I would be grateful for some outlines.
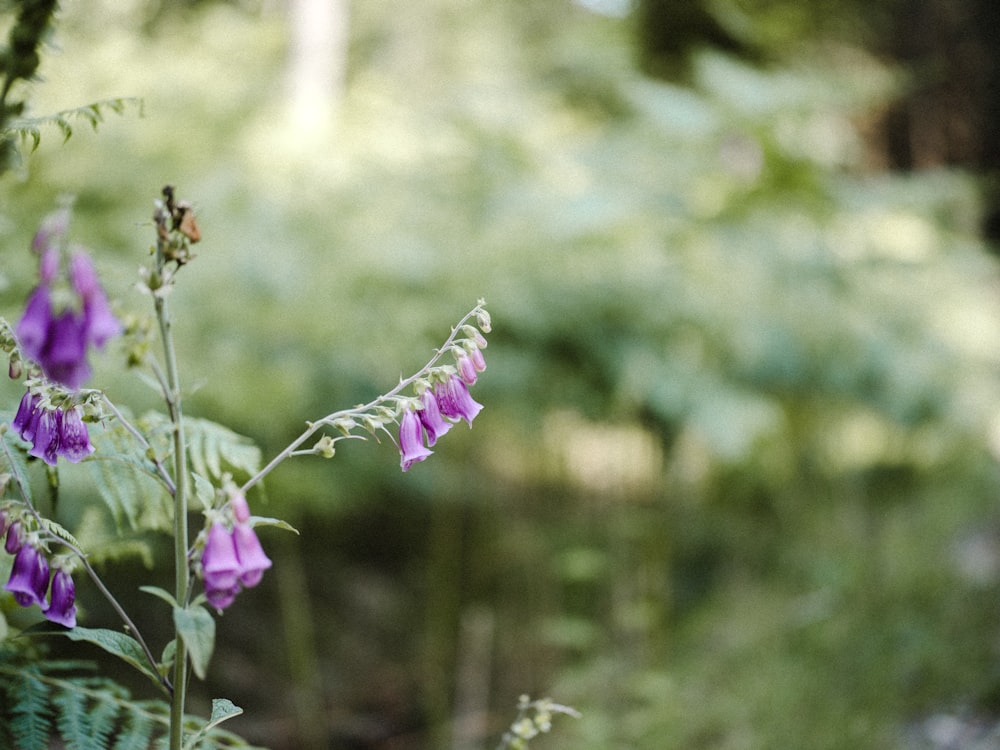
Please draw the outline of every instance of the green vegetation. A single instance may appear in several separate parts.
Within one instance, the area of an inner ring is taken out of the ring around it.
[[[23,167],[0,181],[0,313],[14,319],[35,273],[26,251],[38,220],[62,193],[76,194],[76,234],[95,249],[108,292],[134,313],[142,302],[129,290],[151,240],[152,199],[168,181],[195,200],[203,236],[189,274],[172,299],[190,390],[185,410],[251,436],[269,456],[300,432],[305,419],[369,399],[424,362],[446,325],[484,296],[495,324],[476,398],[487,406],[470,432],[460,425],[431,460],[400,475],[391,445],[340,444],[336,463],[307,459],[268,478],[266,511],[303,531],[300,541],[262,533],[276,573],[220,621],[214,679],[195,698],[226,694],[247,711],[226,728],[270,747],[377,747],[382,734],[413,735],[405,747],[446,747],[464,707],[491,712],[482,730],[499,738],[520,693],[549,695],[583,713],[532,744],[540,748],[918,748],[921,723],[939,713],[992,722],[998,710],[997,630],[1000,557],[996,440],[1000,401],[1000,309],[995,262],[977,236],[981,209],[974,179],[952,170],[886,174],[865,135],[901,88],[900,72],[831,37],[780,47],[801,27],[773,9],[758,22],[770,61],[759,66],[707,49],[694,53],[683,85],[650,79],[637,70],[628,19],[601,16],[568,3],[353,3],[346,83],[330,130],[300,130],[286,110],[287,21],[275,5],[199,4],[148,15],[146,3],[108,1],[65,7],[29,98],[32,116],[136,96],[144,103],[71,135],[41,123],[39,148],[24,140]],[[148,398],[137,381],[115,375],[108,390],[119,400]],[[72,532],[85,544],[104,532],[92,523]],[[8,411],[21,393],[3,385]],[[97,364],[113,377],[114,354]]]

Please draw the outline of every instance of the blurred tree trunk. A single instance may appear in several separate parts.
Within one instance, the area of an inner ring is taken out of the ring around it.
[[[335,123],[345,87],[348,43],[348,0],[290,0],[290,36],[288,70],[288,116],[297,136],[310,143],[312,139],[328,131]]]

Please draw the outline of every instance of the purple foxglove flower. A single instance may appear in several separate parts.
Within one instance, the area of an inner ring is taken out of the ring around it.
[[[37,286],[29,297],[25,307],[25,311],[16,328],[16,333],[23,351],[28,357],[36,361],[41,360],[49,334],[52,321],[52,308],[49,287],[45,284]]]
[[[90,442],[87,428],[83,421],[81,408],[77,406],[62,413],[58,453],[71,463],[77,463],[95,450]]]
[[[202,558],[202,566],[206,593],[211,603],[219,610],[231,603],[231,598],[224,604],[218,603],[231,593],[234,598],[239,588],[238,579],[241,569],[233,537],[220,521],[215,521],[209,530]]]
[[[466,384],[471,385],[475,384],[478,374],[471,359],[465,352],[458,354],[456,362],[459,376]]]
[[[423,445],[423,428],[419,417],[416,411],[407,408],[404,412],[400,422],[399,439],[399,446],[401,453],[401,467],[403,472],[407,471],[413,463],[424,460],[433,453]]]
[[[39,396],[33,395],[29,390],[22,398],[15,416],[11,423],[11,425],[24,440],[31,440],[33,436],[35,427],[37,423],[37,407],[41,400]]]
[[[236,523],[232,534],[240,566],[240,582],[247,587],[255,586],[260,582],[264,571],[272,566],[272,561],[267,557],[262,548],[258,538],[252,527],[245,523]]]
[[[71,574],[64,569],[60,568],[55,573],[52,579],[49,605],[42,611],[47,620],[72,628],[76,626],[75,586]]]
[[[112,313],[94,267],[88,255],[82,251],[78,251],[72,256],[70,274],[73,285],[83,301],[86,340],[101,349],[110,338],[122,333],[122,325]]]
[[[4,548],[8,554],[15,554],[21,549],[23,542],[22,527],[20,521],[15,521],[8,527]]]
[[[481,372],[485,371],[486,367],[486,364],[484,356],[481,349],[476,348],[470,354],[470,358],[476,371]]]
[[[33,438],[33,445],[28,454],[41,459],[46,463],[52,466],[56,465],[60,447],[60,440],[62,420],[62,414],[60,410],[42,409],[39,417]]]
[[[483,407],[471,397],[465,383],[457,376],[451,376],[446,382],[437,384],[434,389],[442,415],[453,419],[465,419],[471,428],[473,420]]]
[[[206,596],[211,606],[217,610],[221,611],[232,604],[240,590],[239,584],[228,589],[210,589],[206,588]]]
[[[46,605],[45,598],[49,582],[49,566],[44,556],[29,543],[23,544],[15,557],[10,577],[4,588],[13,593],[18,604],[26,607],[36,603],[44,609]]]
[[[85,319],[68,309],[53,320],[49,330],[49,336],[39,361],[46,376],[72,390],[77,390],[89,376],[90,370],[86,360],[87,333]]]
[[[438,438],[450,430],[453,424],[442,418],[436,397],[431,390],[427,388],[422,395],[422,399],[424,408],[417,412],[421,423],[426,431],[427,446],[432,447],[436,442]]]
[[[22,525],[20,521],[15,520],[7,527],[7,534],[4,546],[5,551],[9,554],[16,554],[21,548],[23,541]]]

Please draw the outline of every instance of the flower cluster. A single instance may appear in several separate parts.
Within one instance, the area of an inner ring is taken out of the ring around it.
[[[265,571],[273,564],[264,552],[250,522],[250,513],[245,496],[237,491],[232,494],[229,506],[232,513],[232,528],[219,518],[214,519],[209,527],[201,560],[201,567],[207,599],[212,606],[221,611],[230,605],[243,587],[249,588],[258,585]]]
[[[17,412],[11,423],[22,439],[32,443],[29,455],[39,458],[49,465],[56,465],[59,455],[72,463],[77,463],[94,451],[83,417],[82,407],[78,405],[67,408],[62,408],[43,405],[43,398],[29,390],[22,398]]]
[[[88,346],[102,348],[109,339],[121,333],[123,327],[111,310],[89,255],[81,248],[74,248],[69,259],[68,285],[63,281],[62,240],[68,227],[69,209],[61,209],[45,219],[35,236],[32,248],[40,257],[39,283],[32,292],[16,329],[21,348],[26,356],[38,363],[46,377],[72,390],[78,389],[89,377],[90,369],[87,359]]]
[[[13,593],[15,601],[25,608],[37,603],[49,621],[73,628],[76,624],[75,587],[67,562],[60,562],[51,576],[51,590],[50,585],[50,565],[39,545],[37,534],[25,533],[23,520],[10,520],[6,511],[0,510],[0,537],[6,531],[5,552],[15,555],[10,576],[3,589]]]
[[[488,343],[480,332],[468,325],[469,338],[455,345],[453,349],[456,359],[455,372],[443,371],[441,378],[432,385],[428,382],[421,383],[418,387],[420,403],[406,406],[400,419],[399,442],[402,470],[407,472],[413,464],[424,460],[434,452],[429,449],[458,421],[465,420],[471,428],[473,420],[483,407],[472,398],[467,386],[475,384],[479,373],[487,368],[482,352]]]

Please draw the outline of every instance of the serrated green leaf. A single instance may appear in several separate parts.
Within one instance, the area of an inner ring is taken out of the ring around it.
[[[175,607],[173,611],[174,621],[178,636],[182,639],[188,651],[193,671],[200,679],[204,679],[207,673],[207,667],[214,650],[215,628],[215,621],[211,614],[204,608],[200,606],[193,606],[187,609]]]

